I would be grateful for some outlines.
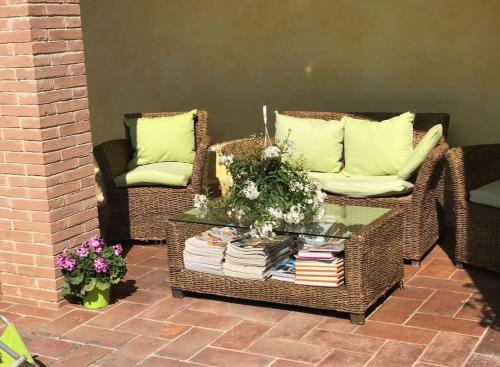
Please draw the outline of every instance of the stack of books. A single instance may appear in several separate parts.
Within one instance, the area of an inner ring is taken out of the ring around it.
[[[265,239],[247,238],[232,242],[227,246],[223,268],[225,275],[247,279],[263,280],[268,278],[271,274],[271,269],[279,262],[289,257],[293,249],[292,238],[288,236],[278,236],[273,239]]]
[[[198,235],[190,238],[185,241],[185,248],[183,252],[184,267],[189,270],[208,273],[218,275],[224,275],[222,264],[227,245],[232,241],[237,240],[241,238],[235,229],[226,227],[220,228],[215,227]]]
[[[327,241],[316,240],[303,243],[296,256],[297,261],[296,268],[296,276],[295,283],[298,284],[315,286],[338,287],[344,283],[344,261],[343,256],[344,244],[344,240],[333,240]]]
[[[271,279],[290,282],[295,282],[296,264],[296,259],[292,258],[287,258],[278,263],[271,271]]]

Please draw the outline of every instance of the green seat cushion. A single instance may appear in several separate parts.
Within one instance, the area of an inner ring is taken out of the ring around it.
[[[309,172],[309,176],[319,180],[323,190],[329,193],[354,198],[362,198],[386,196],[395,196],[405,194],[411,192],[414,185],[401,179],[397,175],[385,176],[373,176],[353,175],[349,176],[345,174],[341,173],[334,174],[330,173]]]
[[[344,139],[345,161],[345,169],[349,174],[360,175],[374,176],[381,175],[396,175],[399,170],[408,159],[412,152],[413,130],[414,113],[407,112],[395,117],[380,122],[358,119],[346,116],[342,118],[345,130]]]
[[[411,177],[414,172],[423,164],[429,155],[432,151],[438,144],[443,134],[443,126],[440,124],[432,127],[426,134],[415,148],[410,156],[400,169],[398,173],[398,176],[403,179],[406,180]]]
[[[276,112],[276,129],[275,138],[279,141],[283,141],[288,137],[294,144],[294,149],[292,155],[292,159],[303,159],[304,163],[306,169],[321,172],[339,172],[342,167],[343,138],[344,134],[343,123],[337,120],[327,120],[304,118],[299,118],[283,115]]]
[[[497,180],[474,190],[470,191],[470,201],[475,203],[489,206],[493,207],[500,208],[500,180]]]
[[[134,150],[134,155],[128,166],[129,169],[138,166],[155,163],[164,162],[176,162],[193,163],[195,158],[195,144],[194,117],[197,111],[193,110],[179,115],[171,116],[147,118],[128,118],[125,122],[129,130],[131,143]]]
[[[137,186],[148,185],[186,186],[191,178],[193,168],[193,164],[180,162],[163,162],[161,163],[157,163],[139,166],[121,175],[114,178],[114,182],[117,187]]]

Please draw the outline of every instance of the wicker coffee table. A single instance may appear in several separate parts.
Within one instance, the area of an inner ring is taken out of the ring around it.
[[[183,252],[185,240],[215,226],[227,226],[247,228],[245,225],[234,223],[221,212],[201,213],[194,209],[171,218],[167,225],[167,237],[169,272],[173,297],[182,298],[185,291],[250,300],[255,300],[350,313],[351,323],[363,324],[367,310],[397,284],[401,284],[403,277],[402,234],[402,210],[325,204],[326,220],[318,225],[312,225],[283,228],[277,233],[284,234],[302,234],[346,238],[344,266],[345,283],[338,287],[326,287],[299,285],[292,283],[269,279],[262,281],[215,275],[187,270],[183,264]]]

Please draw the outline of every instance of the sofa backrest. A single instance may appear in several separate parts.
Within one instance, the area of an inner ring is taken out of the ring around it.
[[[403,112],[325,112],[303,111],[286,111],[281,114],[303,118],[312,118],[328,120],[339,120],[344,116],[350,116],[356,118],[366,119],[376,121],[381,121],[401,114]],[[450,116],[446,113],[419,113],[417,112],[415,116],[414,127],[414,135],[413,144],[415,147],[431,127],[438,124],[443,124],[443,136],[442,140],[446,140],[448,135],[448,131]]]

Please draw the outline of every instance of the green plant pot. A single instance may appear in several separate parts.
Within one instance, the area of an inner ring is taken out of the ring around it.
[[[110,295],[110,287],[105,290],[100,290],[97,286],[91,291],[86,293],[83,299],[83,304],[85,308],[90,309],[96,309],[105,307],[109,305]]]

